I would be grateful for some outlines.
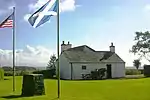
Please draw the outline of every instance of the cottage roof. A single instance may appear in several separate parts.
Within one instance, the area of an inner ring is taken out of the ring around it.
[[[110,61],[109,57],[110,58],[114,55],[116,56],[119,61],[124,62],[116,53],[108,51],[96,51],[88,46],[86,45],[81,45],[83,46],[79,46],[77,47],[71,48],[62,52],[62,54],[64,54],[67,59],[71,62],[97,62]]]

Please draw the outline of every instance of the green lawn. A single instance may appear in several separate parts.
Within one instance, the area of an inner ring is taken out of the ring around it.
[[[150,78],[145,78],[141,79],[130,79],[114,80],[110,80],[92,81],[61,81],[61,99],[59,100],[150,100]],[[20,98],[22,97],[16,96],[21,94],[22,82],[22,77],[17,77],[16,80],[16,91],[14,94],[12,91],[12,79],[11,77],[7,77],[8,80],[0,81],[0,100],[58,100],[56,99],[57,95],[57,82],[56,80],[52,80],[46,79],[45,82],[46,95],[42,96],[28,97]],[[17,95],[13,97],[9,97],[12,95]]]

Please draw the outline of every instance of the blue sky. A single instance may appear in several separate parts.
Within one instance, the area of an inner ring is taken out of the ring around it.
[[[132,62],[137,57],[129,53],[129,49],[132,47],[134,36],[135,31],[149,31],[150,27],[150,0],[64,0],[61,2],[66,2],[63,7],[64,11],[60,15],[60,44],[62,40],[71,42],[73,46],[83,45],[87,45],[91,47],[96,50],[109,50],[109,46],[112,41],[116,47],[116,53],[125,61],[127,66],[132,66]],[[56,17],[51,18],[50,22],[46,23],[42,26],[35,29],[28,23],[25,19],[28,14],[32,14],[39,6],[35,5],[41,2],[43,2],[47,0],[0,0],[0,22],[6,18],[10,14],[11,10],[9,8],[14,5],[16,6],[16,49],[22,50],[24,51],[30,48],[35,51],[37,47],[44,48],[43,50],[49,50],[49,53],[56,53]],[[4,51],[10,50],[11,52],[12,46],[12,30],[7,28],[3,29],[0,29],[0,48]],[[143,63],[147,63],[147,62],[143,60]],[[44,62],[46,58],[42,61]]]

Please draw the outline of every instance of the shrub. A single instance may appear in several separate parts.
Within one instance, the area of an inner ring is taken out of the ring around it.
[[[28,71],[20,71],[20,73],[18,73],[18,76],[21,76],[26,75],[31,73]]]
[[[140,71],[136,69],[126,69],[126,75],[137,75],[141,74],[141,71]]]
[[[140,74],[144,74],[144,69],[137,69],[142,73]]]
[[[105,75],[106,69],[104,68],[100,68],[102,69],[96,69],[95,71],[91,71],[91,78],[94,79],[103,79]]]
[[[4,71],[1,67],[0,69],[0,80],[3,80],[4,78]]]
[[[21,76],[32,73],[33,72],[27,71],[15,71],[15,76]],[[4,76],[13,76],[13,71],[5,71]]]
[[[13,73],[9,72],[5,72],[4,75],[5,76],[13,76]]]
[[[44,78],[54,78],[55,73],[55,69],[51,69],[47,70],[43,70],[39,71],[34,71],[33,74],[43,74]]]

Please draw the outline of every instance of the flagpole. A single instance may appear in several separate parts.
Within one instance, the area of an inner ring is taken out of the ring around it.
[[[57,13],[57,54],[58,58],[57,65],[57,71],[58,85],[58,98],[60,98],[60,71],[59,58],[59,2],[60,4],[59,0],[58,0],[58,4]]]
[[[15,90],[15,7],[13,7],[13,93]]]

